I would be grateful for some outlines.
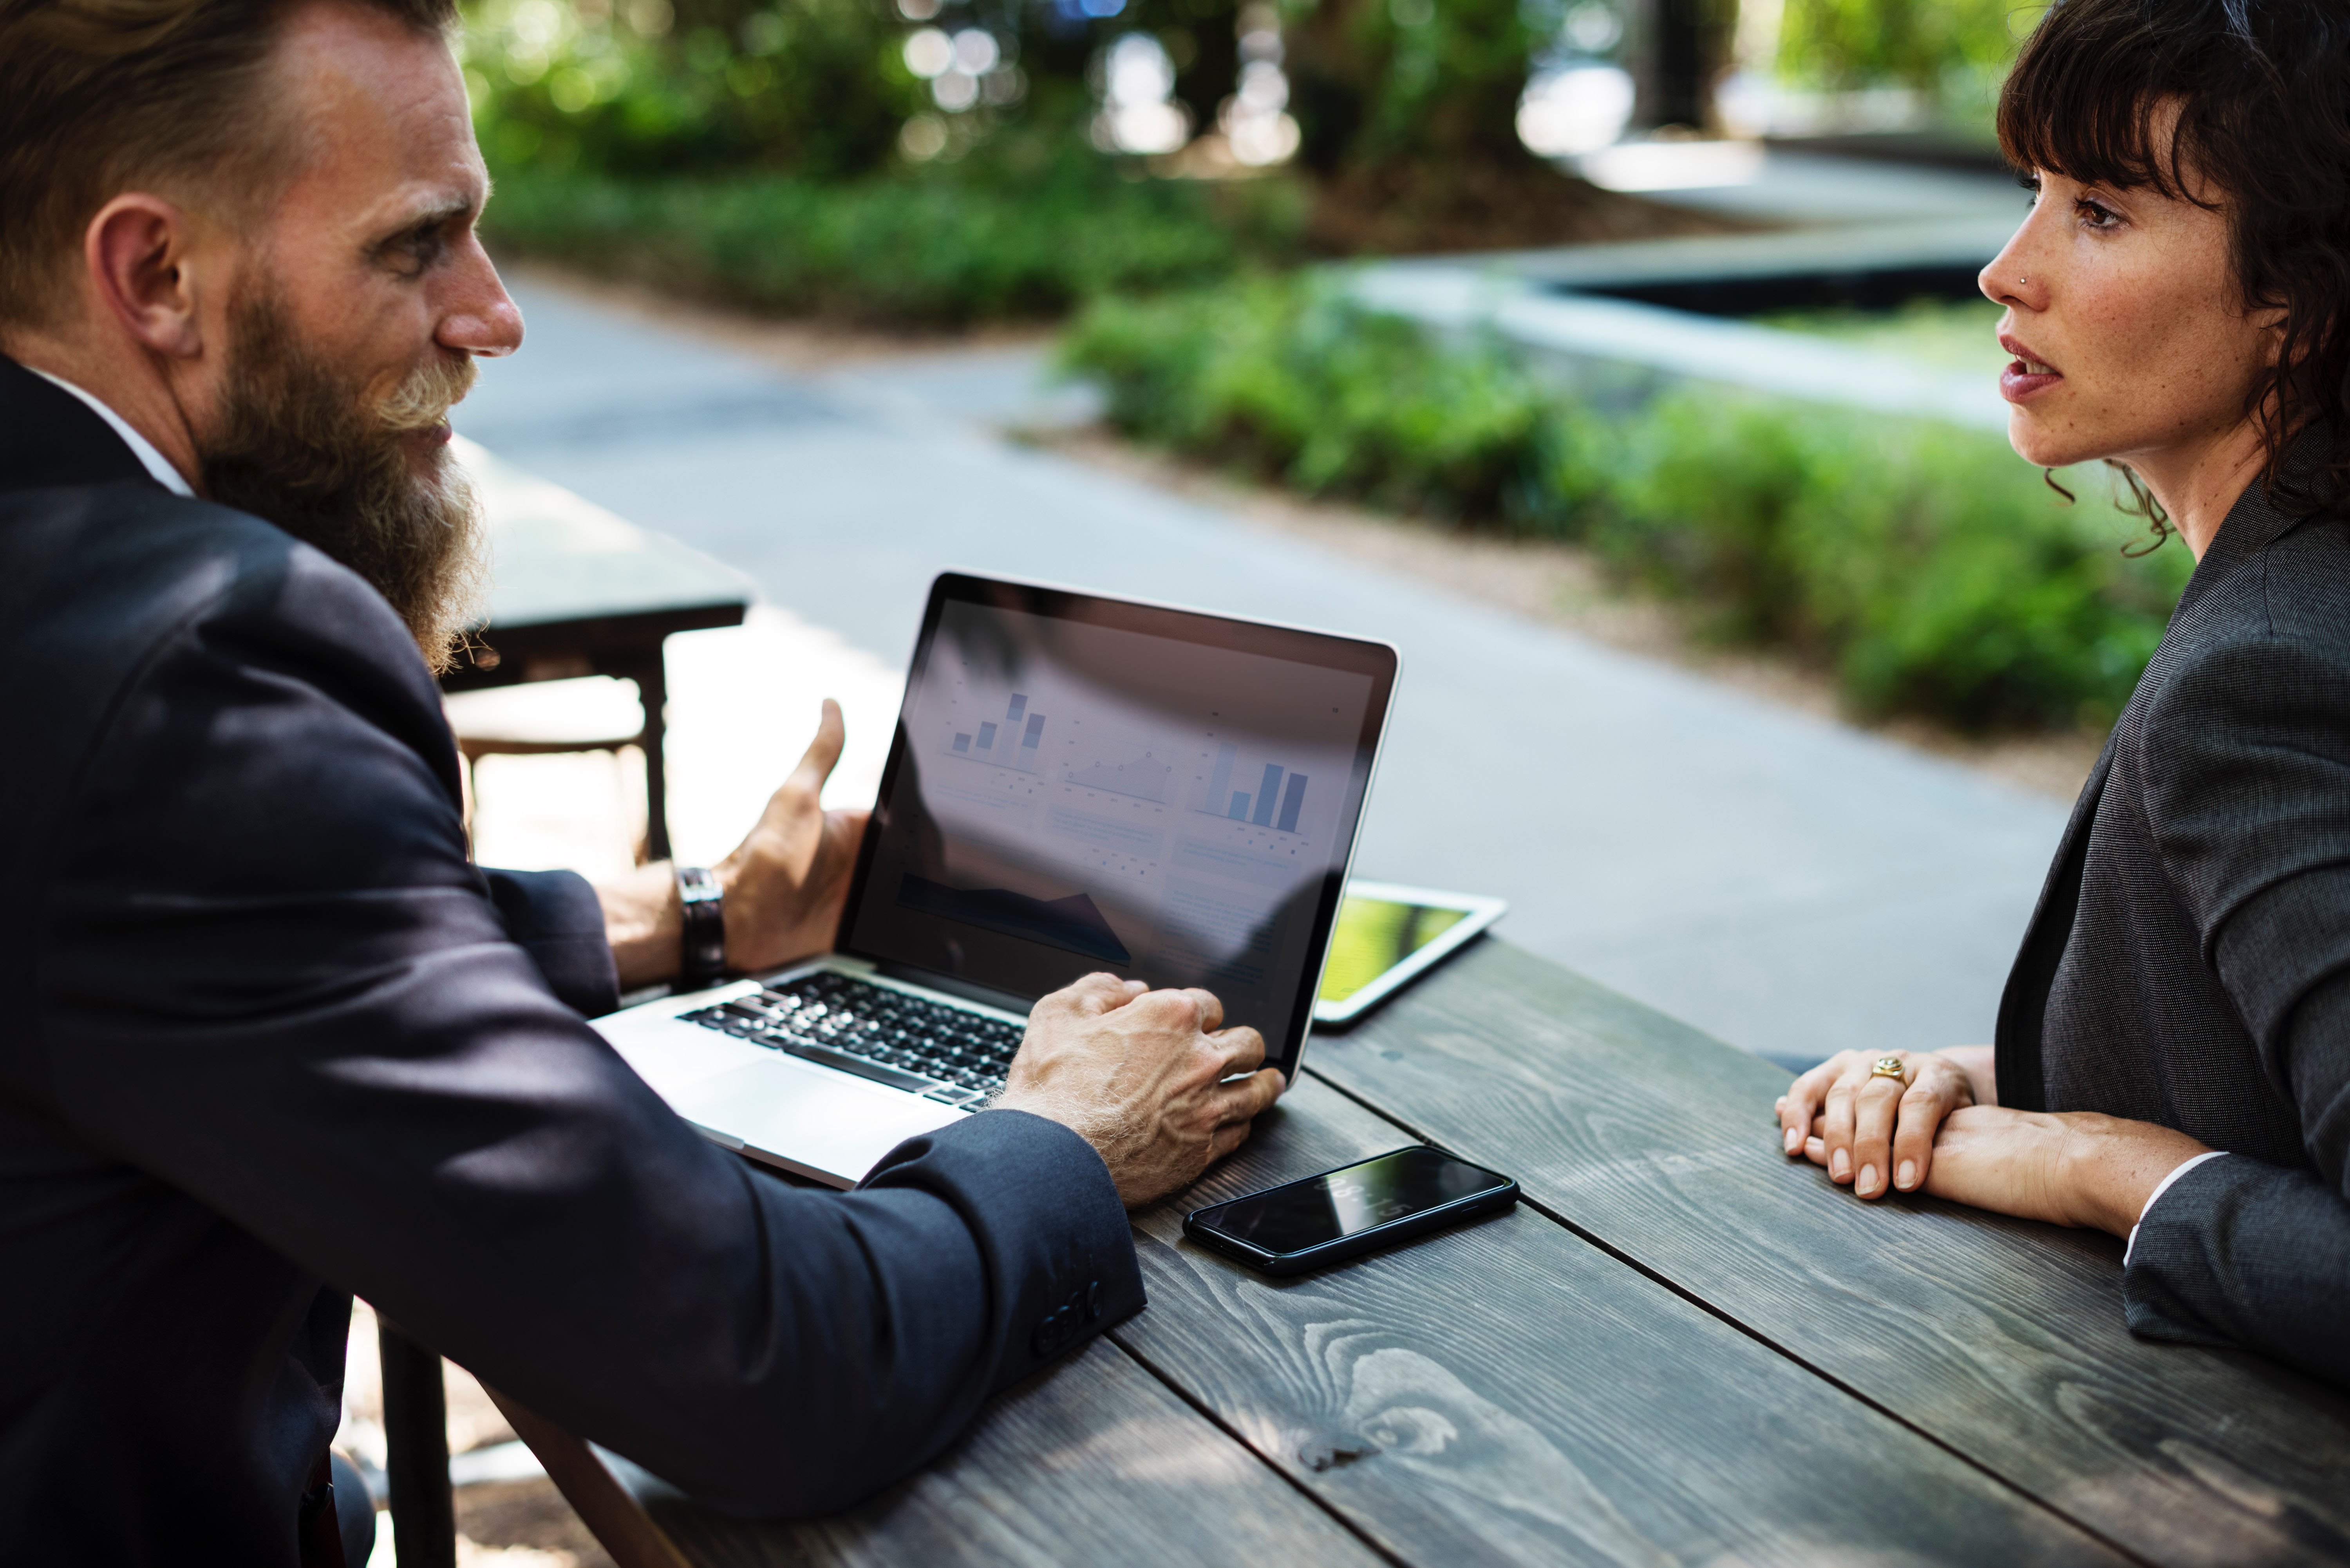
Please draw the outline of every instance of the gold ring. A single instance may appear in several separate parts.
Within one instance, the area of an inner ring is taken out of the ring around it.
[[[1870,1076],[1907,1080],[1906,1069],[1901,1057],[1887,1054],[1877,1058],[1873,1064]]]

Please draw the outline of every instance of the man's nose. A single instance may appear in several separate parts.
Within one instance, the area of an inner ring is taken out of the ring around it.
[[[445,348],[483,358],[497,358],[512,354],[523,342],[525,327],[521,312],[504,287],[490,260],[475,243],[471,265],[465,269],[459,292],[447,305],[436,332],[436,340]]]

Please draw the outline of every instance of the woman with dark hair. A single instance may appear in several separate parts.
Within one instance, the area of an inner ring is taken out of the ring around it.
[[[2037,195],[2027,219],[1980,282],[2000,305],[2012,445],[2045,468],[2100,458],[2120,470],[2160,538],[2174,528],[2199,562],[2161,642],[2075,806],[2002,1001],[1994,1046],[1837,1056],[1799,1078],[1778,1104],[1783,1145],[1866,1199],[1908,1190],[2127,1239],[2121,1285],[2130,1328],[2151,1337],[2245,1345],[2350,1387],[2350,8],[2338,0],[2059,0],[2025,47],[1999,107],[2002,143]]]

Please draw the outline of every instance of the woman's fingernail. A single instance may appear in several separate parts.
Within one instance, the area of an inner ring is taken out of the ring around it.
[[[1856,1190],[1865,1195],[1875,1193],[1880,1185],[1877,1168],[1872,1164],[1862,1166],[1856,1186]]]
[[[1905,1191],[1915,1187],[1917,1179],[1916,1164],[1914,1160],[1904,1160],[1898,1168],[1897,1177],[1897,1185]]]
[[[1791,1155],[1796,1153],[1802,1146],[1802,1136],[1798,1128],[1790,1127],[1784,1130],[1783,1144],[1785,1151]]]
[[[1834,1179],[1841,1180],[1846,1176],[1850,1168],[1850,1161],[1847,1153],[1842,1149],[1836,1149],[1831,1157],[1831,1174]]]

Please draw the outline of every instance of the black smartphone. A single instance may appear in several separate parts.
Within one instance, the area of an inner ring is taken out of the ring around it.
[[[1509,1209],[1518,1200],[1519,1186],[1509,1177],[1461,1161],[1428,1146],[1412,1146],[1322,1174],[1192,1211],[1184,1221],[1184,1233],[1202,1245],[1270,1275],[1293,1275],[1422,1235],[1457,1221]]]

